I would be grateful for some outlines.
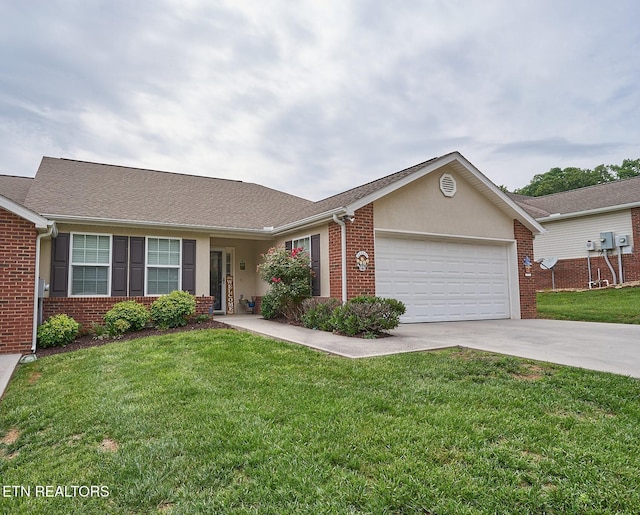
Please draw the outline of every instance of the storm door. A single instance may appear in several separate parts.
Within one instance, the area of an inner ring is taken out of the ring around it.
[[[224,312],[224,290],[225,273],[224,266],[224,251],[220,250],[212,250],[210,253],[210,295],[215,298],[214,305],[214,311],[219,313]]]

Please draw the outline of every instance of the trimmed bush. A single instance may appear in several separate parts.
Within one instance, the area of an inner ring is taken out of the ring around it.
[[[331,324],[336,332],[350,336],[362,335],[367,336],[376,336],[388,330],[396,328],[399,324],[401,315],[405,313],[406,309],[404,303],[395,299],[367,296],[359,296],[350,300],[345,304],[335,309],[330,319]]]
[[[268,320],[273,319],[280,315],[279,306],[278,300],[276,295],[269,292],[263,296],[260,306],[260,312],[263,317]]]
[[[151,319],[158,328],[163,329],[179,327],[186,325],[189,317],[195,314],[196,310],[196,301],[194,296],[187,292],[176,290],[169,294],[160,297],[153,302],[150,309]]]
[[[135,301],[124,301],[114,305],[104,316],[105,325],[106,329],[110,336],[117,336],[132,331],[138,331],[144,328],[150,317],[149,310],[143,305]]]
[[[304,300],[302,304],[302,311],[301,320],[304,326],[311,329],[317,329],[325,331],[333,331],[334,329],[331,323],[331,318],[335,309],[342,305],[339,300],[332,298],[313,297]]]
[[[51,317],[37,328],[37,341],[40,347],[45,348],[63,346],[73,341],[78,334],[80,326],[73,318],[65,314],[60,314]]]

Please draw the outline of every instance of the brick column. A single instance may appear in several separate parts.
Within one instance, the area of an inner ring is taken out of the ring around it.
[[[633,253],[624,255],[623,256],[624,275],[625,281],[640,281],[640,207],[631,208],[632,233]]]
[[[347,299],[360,295],[375,295],[375,258],[373,212],[373,204],[371,203],[356,211],[354,222],[346,222]],[[334,222],[329,223],[329,258],[330,280],[330,297],[342,299],[342,272],[341,226]],[[369,257],[368,268],[364,271],[359,271],[356,260],[356,253],[360,251],[366,251]]]
[[[534,277],[536,272],[532,265],[530,277],[525,276],[525,271],[523,263],[527,255],[534,264],[533,241],[533,233],[529,230],[517,220],[514,220],[514,234],[517,244],[517,262],[520,300],[521,318],[528,319],[537,317],[536,294],[536,286]]]
[[[33,224],[6,210],[0,208],[0,353],[4,354],[13,353],[31,353],[33,324],[35,277],[36,242],[37,232]]]

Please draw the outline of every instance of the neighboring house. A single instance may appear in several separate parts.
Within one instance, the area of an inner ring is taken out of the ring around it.
[[[0,210],[9,224],[21,230],[30,253],[13,250],[2,259],[11,260],[16,253],[30,265],[25,271],[32,292],[29,300],[33,306],[36,275],[50,285],[43,301],[45,317],[64,311],[86,326],[99,322],[113,304],[129,297],[149,305],[158,295],[180,288],[197,295],[199,311],[230,314],[245,312],[241,299],[262,298],[268,287],[255,272],[263,253],[273,246],[303,247],[309,251],[315,275],[312,294],[344,300],[364,293],[397,298],[408,305],[402,322],[418,322],[536,317],[535,282],[524,262],[533,259],[533,235],[545,231],[536,221],[456,151],[317,202],[251,183],[44,157],[34,179],[0,176],[0,194],[6,196]],[[13,288],[13,277],[2,277],[2,291]],[[0,353],[17,349],[1,338]],[[11,317],[2,317],[2,335],[11,325]],[[24,333],[21,350],[25,353],[32,348]],[[51,235],[36,239],[37,231],[51,231]]]
[[[554,257],[559,259],[551,271],[536,267],[536,285],[538,289],[551,289],[554,282],[556,288],[587,288],[610,284],[640,280],[640,254],[634,245],[640,242],[640,177],[628,179],[539,197],[511,196],[547,230],[546,234],[536,235],[534,242],[534,253],[537,259]]]

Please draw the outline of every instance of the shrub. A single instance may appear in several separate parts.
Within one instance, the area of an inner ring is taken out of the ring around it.
[[[80,326],[73,318],[65,314],[60,314],[51,317],[37,328],[37,341],[42,348],[46,348],[65,345],[72,342],[78,334]]]
[[[339,300],[332,298],[313,297],[304,300],[302,304],[302,311],[301,320],[304,326],[308,328],[326,331],[333,331],[334,329],[331,323],[331,318],[335,309],[341,305]]]
[[[153,302],[150,310],[151,318],[157,327],[163,329],[179,327],[186,325],[188,318],[196,313],[196,301],[194,296],[187,292],[176,290],[169,294],[160,297]]]
[[[270,319],[282,316],[289,319],[296,319],[299,313],[298,308],[304,299],[311,297],[311,282],[313,273],[310,267],[309,255],[300,247],[289,251],[282,247],[269,249],[267,253],[262,255],[264,262],[257,267],[260,277],[270,284],[270,291],[262,298],[261,311],[264,318]]]
[[[149,310],[143,305],[135,301],[124,301],[114,305],[104,316],[105,325],[106,329],[110,336],[116,336],[131,331],[138,331],[144,328],[150,317]]]
[[[260,306],[260,312],[265,319],[272,319],[276,318],[279,314],[278,307],[278,302],[275,296],[270,291],[263,296]]]
[[[352,299],[342,306],[334,310],[330,322],[335,331],[350,336],[363,335],[374,336],[397,327],[400,321],[400,316],[405,313],[406,309],[405,305],[400,300],[369,296],[360,296]]]

